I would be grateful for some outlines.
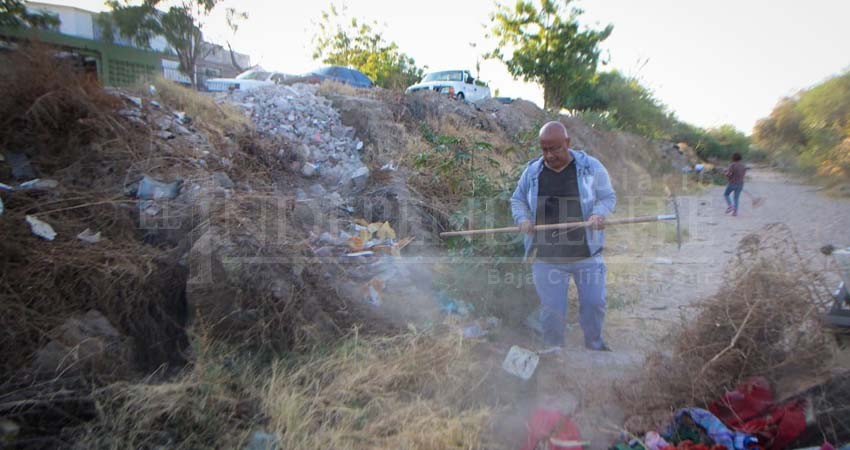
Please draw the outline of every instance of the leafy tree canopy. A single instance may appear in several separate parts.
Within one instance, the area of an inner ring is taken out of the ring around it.
[[[610,36],[614,26],[609,25],[601,30],[581,29],[578,19],[584,11],[570,6],[575,0],[519,0],[513,6],[497,5],[497,9],[491,16],[491,32],[498,41],[498,47],[489,53],[489,57],[501,60],[513,76],[542,85],[544,92],[544,106],[548,109],[572,108],[571,94],[586,88],[586,84],[592,82],[600,57],[599,44]]]
[[[348,17],[346,9],[332,4],[328,11],[323,12],[313,39],[314,48],[313,58],[327,64],[354,68],[364,73],[378,86],[394,89],[402,89],[418,81],[422,77],[424,70],[416,66],[414,59],[401,52],[395,42],[387,42],[375,21],[371,23]]]

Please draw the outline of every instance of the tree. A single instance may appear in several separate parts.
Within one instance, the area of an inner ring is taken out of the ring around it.
[[[16,28],[25,26],[34,27],[43,27],[58,26],[60,22],[57,16],[46,13],[33,13],[29,11],[22,0],[0,0],[0,26]]]
[[[580,29],[578,18],[584,11],[569,6],[575,0],[518,0],[513,7],[497,5],[497,10],[491,16],[492,25],[491,32],[498,41],[498,47],[486,56],[503,61],[514,77],[540,84],[544,91],[544,106],[548,109],[570,108],[570,93],[585,88],[586,84],[592,82],[600,56],[599,44],[610,36],[614,26],[610,24],[601,30]]]
[[[323,11],[321,20],[317,25],[317,30],[313,38],[314,49],[313,58],[327,64],[354,68],[364,73],[378,86],[394,89],[403,88],[418,81],[422,77],[424,70],[416,66],[414,59],[401,52],[395,42],[387,42],[380,31],[376,30],[377,22],[366,23],[355,18],[349,18],[345,7],[338,7],[332,4],[328,11]]]
[[[223,0],[181,0],[164,11],[156,9],[164,0],[143,0],[141,4],[131,4],[129,0],[110,0],[106,3],[111,7],[111,13],[101,16],[98,21],[104,29],[104,38],[112,41],[115,26],[121,35],[131,38],[141,47],[149,47],[151,38],[161,34],[177,55],[181,71],[191,79],[193,86],[197,86],[196,62],[210,51],[210,47],[203,45],[203,29],[205,21],[213,10]]]

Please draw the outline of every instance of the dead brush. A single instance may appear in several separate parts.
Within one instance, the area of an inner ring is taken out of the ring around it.
[[[177,257],[164,249],[146,245],[137,223],[137,212],[123,191],[128,170],[143,160],[149,135],[132,127],[117,112],[123,102],[54,57],[48,49],[35,47],[4,55],[11,67],[0,81],[0,91],[6,93],[0,99],[0,148],[26,154],[41,177],[57,179],[60,187],[44,193],[13,192],[3,194],[6,210],[0,225],[4,238],[0,245],[0,305],[9,313],[0,318],[1,329],[0,370],[4,374],[26,367],[31,354],[49,339],[48,332],[74,313],[94,308],[100,310],[114,325],[136,338],[142,365],[157,365],[180,357],[175,349],[181,346],[180,298],[186,273],[176,265]],[[51,224],[59,235],[54,241],[43,241],[31,233],[23,217],[31,214]],[[102,232],[103,240],[95,246],[77,241],[76,235],[87,228]],[[8,181],[9,173],[0,173],[1,180]]]
[[[718,293],[700,303],[696,315],[671,336],[673,343],[672,353],[657,351],[647,358],[645,371],[628,386],[619,386],[619,393],[632,416],[656,419],[677,408],[688,406],[704,407],[751,376],[765,376],[776,386],[790,377],[807,377],[814,380],[830,369],[831,349],[828,338],[818,319],[829,299],[829,292],[820,274],[809,269],[797,250],[789,229],[782,224],[773,224],[740,240],[735,260],[728,269],[724,285]]]

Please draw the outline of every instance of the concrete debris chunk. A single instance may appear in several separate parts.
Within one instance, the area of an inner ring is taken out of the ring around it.
[[[126,94],[122,94],[123,97],[127,100],[135,105],[136,107],[141,108],[142,106],[142,99],[139,97],[131,96]]]
[[[57,234],[53,229],[48,223],[42,221],[34,216],[27,215],[25,219],[30,226],[31,232],[35,235],[49,241],[53,241]]]
[[[99,232],[94,233],[88,228],[77,235],[77,238],[82,241],[90,244],[94,244],[100,242],[101,238],[101,233]]]
[[[219,171],[213,173],[212,178],[217,185],[225,189],[234,189],[234,183],[226,173]]]

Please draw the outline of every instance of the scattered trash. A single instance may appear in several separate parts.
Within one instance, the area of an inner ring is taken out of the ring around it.
[[[374,255],[374,252],[370,251],[359,251],[361,252],[346,253],[345,256],[350,257],[366,256],[370,256]]]
[[[44,190],[55,189],[59,185],[58,181],[50,179],[43,179],[37,178],[35,179],[21,183],[18,187],[18,189],[25,190]]]
[[[150,200],[141,202],[140,201],[139,207],[142,212],[147,215],[152,216],[156,216],[161,212],[161,208],[157,205],[155,201]]]
[[[381,306],[381,294],[371,282],[368,286],[368,303],[374,306]]]
[[[709,411],[701,408],[682,408],[676,412],[674,420],[661,435],[668,441],[675,444],[688,440],[696,444],[705,443],[701,441],[700,436],[704,434],[710,439],[713,444],[720,445],[730,450],[747,450],[758,443],[758,439],[749,434],[731,430]]]
[[[646,450],[661,450],[669,445],[656,431],[651,431],[646,433],[644,440],[646,446]]]
[[[466,325],[462,329],[462,333],[463,337],[471,339],[485,337],[489,332],[483,328],[478,321],[476,321]]]
[[[436,298],[440,305],[441,311],[447,314],[456,314],[462,316],[466,316],[473,312],[475,308],[470,304],[453,298],[443,291],[437,292]]]
[[[30,226],[31,232],[37,236],[49,241],[53,241],[57,234],[49,224],[40,220],[34,216],[27,215],[25,219]]]
[[[276,435],[260,431],[254,431],[251,435],[248,443],[244,448],[244,450],[277,450],[279,447],[279,441]]]
[[[0,445],[13,444],[17,437],[20,431],[20,426],[16,423],[10,420],[4,418],[0,420]]]
[[[171,199],[176,198],[179,194],[183,181],[179,180],[171,183],[166,183],[155,180],[147,176],[144,176],[140,183],[136,194],[139,199]]]
[[[395,171],[397,170],[397,166],[395,166],[393,161],[391,160],[390,162],[384,165],[379,169],[382,171]]]
[[[530,379],[533,375],[539,362],[539,354],[515,345],[511,347],[505,359],[502,364],[502,368],[509,373],[518,377],[526,381]]]
[[[527,423],[528,432],[525,444],[520,449],[525,450],[545,449],[552,450],[582,450],[583,446],[588,446],[590,442],[582,441],[578,426],[566,415],[559,410],[547,408],[538,408],[532,414]]]
[[[36,178],[35,172],[31,165],[28,157],[22,153],[10,152],[5,155],[11,168],[13,178],[18,180],[23,179],[31,179]]]
[[[94,233],[88,228],[87,228],[76,236],[78,239],[87,243],[94,244],[100,242],[101,238],[101,233],[99,232]]]
[[[302,167],[301,171],[303,176],[307,177],[311,177],[314,176],[320,167],[320,165],[311,163],[310,162],[306,162]]]

